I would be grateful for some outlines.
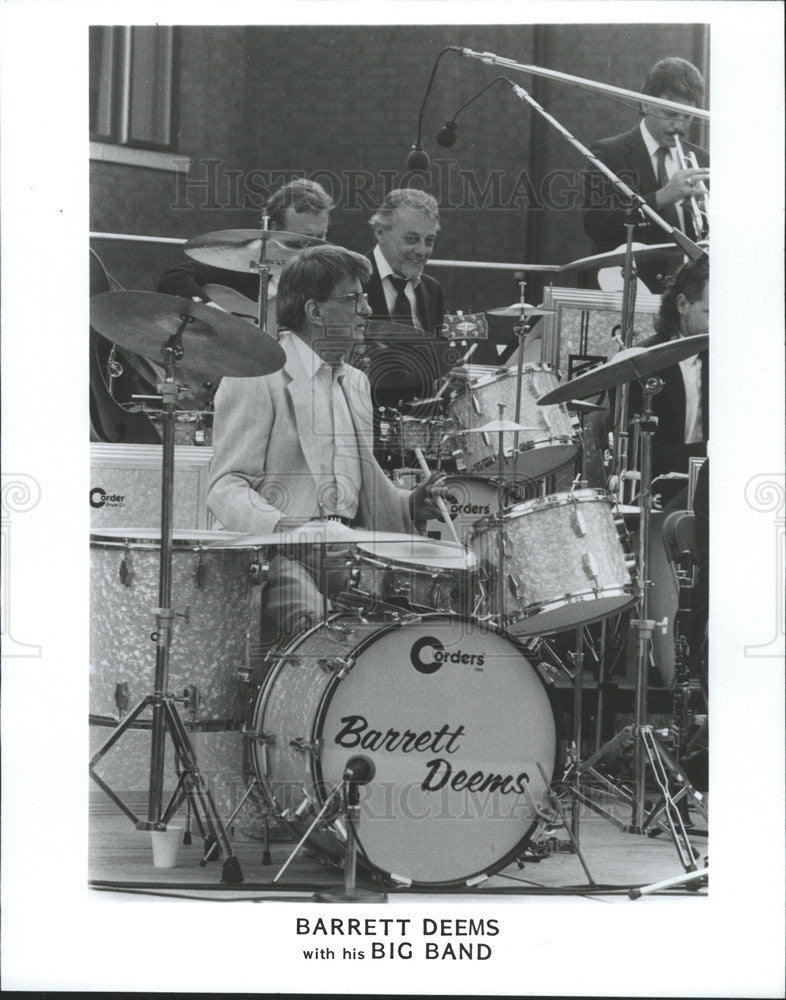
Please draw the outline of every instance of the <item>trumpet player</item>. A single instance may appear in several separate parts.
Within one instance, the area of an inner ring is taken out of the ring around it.
[[[706,225],[704,201],[709,173],[709,159],[707,151],[687,141],[691,120],[690,113],[642,102],[639,125],[626,133],[597,141],[592,147],[593,153],[641,195],[649,205],[668,222],[695,240],[706,236]],[[616,189],[597,171],[585,175],[584,198],[584,229],[593,241],[593,253],[609,252],[625,243],[626,206]],[[649,70],[641,93],[698,108],[704,94],[704,81],[697,68],[686,60],[671,56],[661,60]],[[643,243],[667,243],[665,233],[652,222],[643,219],[638,222],[634,238]],[[640,276],[652,291],[662,292],[663,266],[658,264],[640,269]]]

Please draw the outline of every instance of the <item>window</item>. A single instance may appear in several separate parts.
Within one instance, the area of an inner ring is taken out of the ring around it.
[[[151,150],[167,150],[173,148],[175,129],[173,107],[174,31],[172,27],[148,26],[90,26],[90,136],[93,140]]]

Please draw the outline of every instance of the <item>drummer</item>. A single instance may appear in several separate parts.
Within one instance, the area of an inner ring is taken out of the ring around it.
[[[196,298],[206,303],[248,318],[254,322],[258,314],[259,275],[255,272],[240,272],[211,266],[189,259],[167,270],[159,280],[158,291],[187,298]],[[335,205],[327,191],[316,182],[303,178],[297,178],[278,189],[268,200],[265,207],[269,229],[313,237],[324,240],[328,230],[330,214]],[[268,289],[267,331],[275,333],[276,295],[281,267],[272,263]],[[239,297],[226,292],[227,289],[239,293]]]
[[[277,313],[281,345],[286,355],[285,367],[272,375],[249,378],[224,378],[217,391],[208,505],[220,524],[229,531],[266,534],[287,531],[319,518],[340,522],[344,526],[412,534],[438,513],[436,498],[449,496],[442,473],[434,473],[410,492],[397,488],[384,474],[372,453],[372,411],[367,376],[343,360],[352,344],[361,340],[371,311],[362,287],[372,271],[368,259],[338,246],[309,247],[284,265],[278,288]],[[322,598],[314,579],[317,552],[298,551],[279,554],[271,561],[270,576],[263,598],[263,644],[284,642],[322,614]]]

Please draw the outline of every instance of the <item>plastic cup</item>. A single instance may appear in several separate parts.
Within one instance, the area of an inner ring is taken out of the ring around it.
[[[182,839],[183,829],[182,825],[169,825],[165,831],[151,831],[154,868],[176,868],[179,847]]]

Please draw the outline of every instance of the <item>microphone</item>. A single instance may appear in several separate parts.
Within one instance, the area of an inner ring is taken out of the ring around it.
[[[406,171],[424,173],[428,172],[430,168],[430,159],[422,144],[422,122],[427,100],[433,84],[439,62],[444,54],[449,51],[456,52],[463,55],[464,51],[460,48],[455,46],[448,46],[440,51],[437,55],[421,106],[418,119],[417,140],[412,145],[406,161]]]
[[[451,119],[444,124],[436,136],[437,143],[442,147],[449,148],[455,145],[457,138],[457,134],[458,126],[456,120],[459,114],[496,83],[501,81],[505,82],[511,86],[515,86],[512,81],[505,77],[497,77],[489,84],[460,106]]]
[[[436,141],[440,146],[448,148],[454,146],[456,141],[458,125],[454,119],[445,123],[436,136]]]
[[[346,763],[342,779],[359,785],[368,783],[374,778],[376,771],[375,765],[371,759],[364,755],[357,755],[350,758]]]

